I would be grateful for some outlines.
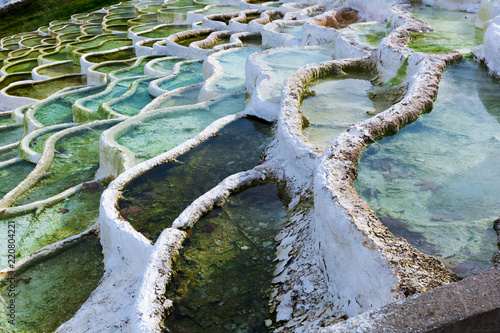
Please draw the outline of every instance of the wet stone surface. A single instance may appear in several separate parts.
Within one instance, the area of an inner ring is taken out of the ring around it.
[[[197,147],[178,157],[176,161],[164,164],[145,173],[128,184],[122,193],[122,197],[118,204],[121,216],[129,221],[134,228],[144,234],[149,239],[155,242],[164,228],[170,227],[175,218],[194,200],[215,186],[226,177],[238,172],[251,169],[261,161],[261,154],[272,138],[272,127],[267,123],[251,119],[239,119],[225,126],[219,131],[219,135],[209,139]]]
[[[274,238],[282,227],[286,215],[286,211],[280,199],[277,185],[267,184],[249,189],[230,198],[222,208],[215,209],[197,222],[186,241],[174,268],[177,273],[167,290],[166,297],[174,302],[174,308],[165,321],[165,332],[267,332],[274,321],[273,314],[269,313],[270,290],[274,267],[273,262],[276,250],[276,242]]]

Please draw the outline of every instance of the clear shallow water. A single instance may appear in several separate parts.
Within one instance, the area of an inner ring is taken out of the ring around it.
[[[272,139],[272,128],[269,124],[250,119],[241,119],[232,122],[220,130],[218,136],[209,139],[195,148],[177,158],[175,162],[167,163],[148,171],[128,184],[123,191],[122,198],[118,204],[121,215],[129,221],[133,227],[154,242],[165,228],[170,227],[175,218],[194,200],[215,186],[225,178],[234,173],[253,168],[261,161],[261,155],[264,149]],[[133,210],[134,214],[126,213]]]
[[[145,75],[144,74],[144,68],[146,64],[150,61],[154,59],[154,57],[148,57],[142,60],[137,64],[128,68],[124,68],[116,71],[112,74],[117,78],[134,77]]]
[[[357,36],[361,42],[373,47],[378,47],[380,41],[384,38],[390,33],[390,28],[383,24],[377,22],[373,23],[369,23],[353,24],[349,26],[356,30]]]
[[[258,62],[271,68],[263,72],[271,77],[263,81],[259,87],[262,97],[269,102],[276,103],[280,103],[282,85],[286,78],[292,74],[301,67],[309,63],[315,63],[332,59],[333,49],[330,47],[318,47],[288,48],[273,49],[268,53],[263,53],[262,56],[258,56]]]
[[[41,100],[46,98],[64,88],[85,85],[86,83],[86,77],[81,75],[77,75],[58,77],[49,80],[39,81],[32,83],[21,84],[14,87],[10,87],[6,89],[6,93],[13,96],[26,97]]]
[[[313,83],[309,90],[314,91],[315,95],[304,99],[301,106],[301,110],[305,116],[309,119],[310,125],[302,131],[306,137],[313,145],[322,150],[326,148],[333,140],[337,135],[345,131],[349,127],[378,113],[383,111],[400,100],[403,96],[400,88],[378,87],[373,86],[367,79],[371,79],[368,72],[365,79],[349,79],[337,80],[324,78]]]
[[[273,261],[276,249],[276,242],[274,238],[282,227],[287,212],[280,200],[277,185],[269,184],[249,189],[228,199],[227,203],[221,208],[215,209],[196,223],[177,260],[174,267],[176,274],[165,296],[174,301],[174,310],[165,320],[166,327],[175,332],[269,332],[263,320],[272,320],[268,310],[269,296],[274,267]]]
[[[300,25],[298,26],[282,26],[276,29],[277,32],[291,35],[295,38],[300,40],[301,38],[302,40],[302,26]]]
[[[402,129],[397,135],[385,138],[365,149],[358,166],[359,174],[355,184],[358,192],[370,205],[380,218],[396,236],[404,236],[412,244],[423,251],[441,258],[453,271],[462,276],[473,274],[492,266],[491,259],[494,252],[498,251],[493,223],[500,213],[500,107],[500,83],[489,76],[486,70],[476,63],[466,61],[452,66],[444,72],[435,106],[431,113],[421,116],[418,120]]]
[[[408,46],[418,52],[443,53],[454,50],[458,50],[463,54],[468,54],[474,46],[482,44],[483,30],[474,27],[474,23],[475,15],[471,13],[435,8],[423,5],[413,4],[413,9],[412,14],[413,16],[426,22],[436,30],[431,33],[420,33],[414,35],[414,40],[409,43]]]
[[[39,73],[38,74],[47,76],[52,77],[69,74],[76,74],[81,72],[81,68],[80,66],[76,66],[73,62],[69,62],[67,63],[62,63],[53,65],[49,67],[46,67],[37,71]]]
[[[220,94],[237,92],[245,89],[245,71],[240,69],[245,67],[246,59],[252,54],[256,52],[262,51],[262,48],[238,48],[232,51],[223,53],[221,56],[216,56],[216,59],[222,68],[222,73],[216,80],[206,87],[207,90],[217,92]]]
[[[355,79],[346,79],[344,80],[322,80],[317,84],[310,88],[316,92],[316,96],[308,97],[302,101],[301,110],[311,123],[310,126],[304,129],[303,133],[309,141],[318,148],[325,149],[336,136],[344,131],[349,127],[360,121],[368,118],[367,111],[373,111],[373,106],[371,101],[368,97],[368,91],[372,88],[372,84],[368,81]]]
[[[0,152],[0,162],[2,162],[18,157],[18,152],[17,147],[16,147]]]
[[[159,109],[172,107],[179,106],[196,104],[198,101],[198,96],[201,90],[201,85],[197,85],[189,87],[180,89],[179,91],[171,92],[160,101],[157,99],[155,100],[154,109]]]
[[[176,57],[174,58],[170,58],[159,61],[154,62],[151,67],[152,69],[166,73],[170,73],[175,65],[176,64],[181,61],[188,60],[185,58],[180,58]]]
[[[18,185],[22,181],[26,178],[31,171],[35,168],[35,164],[31,163],[22,160],[1,168],[0,169],[0,197],[2,197]]]
[[[157,79],[159,77],[152,77],[145,79],[141,79],[135,91],[132,95],[125,97],[124,96],[117,98],[105,103],[105,105],[114,111],[120,114],[128,116],[134,116],[138,114],[140,110],[153,100],[149,93],[148,88],[149,83],[153,80]]]
[[[126,79],[121,79],[113,83],[114,85],[113,89],[110,90],[105,93],[83,99],[82,100],[82,106],[89,109],[93,111],[97,111],[100,105],[114,98],[116,98],[122,95],[129,90],[130,86],[137,78],[124,78]]]
[[[193,137],[217,119],[227,115],[236,113],[244,109],[245,97],[244,93],[230,96],[219,102],[213,104],[208,107],[204,107],[194,106],[188,110],[177,111],[171,110],[166,111],[163,115],[156,118],[143,120],[141,125],[135,125],[120,136],[116,138],[117,143],[127,148],[136,154],[136,162],[142,162],[167,151],[175,147]]]
[[[72,104],[78,99],[102,92],[106,86],[97,86],[99,87],[79,89],[70,93],[66,93],[53,99],[40,102],[34,105],[37,109],[34,115],[34,118],[45,126],[48,126],[65,123],[69,123],[73,122]]]
[[[7,323],[6,309],[4,306],[0,307],[0,326],[14,328],[13,332],[53,332],[64,322],[70,319],[87,299],[90,294],[96,287],[104,272],[103,258],[99,238],[95,236],[89,236],[80,240],[73,245],[64,247],[61,252],[54,256],[46,259],[29,267],[24,271],[16,274],[16,294],[15,298],[16,310],[16,319],[14,327]],[[8,279],[0,284],[0,294],[4,300],[10,302],[7,285]]]
[[[162,80],[157,83],[158,87],[166,91],[170,91],[179,88],[203,82],[203,62],[193,62],[189,63],[181,64],[179,71],[174,77],[169,78]]]
[[[18,125],[14,126],[10,126],[2,128],[0,128],[0,147],[3,146],[11,144],[19,141],[23,136],[25,132],[24,126],[22,125]]]
[[[165,38],[170,36],[176,33],[188,30],[190,30],[190,25],[173,25],[171,26],[161,26],[152,30],[153,31],[143,32],[139,34],[138,35],[142,37],[153,38]]]
[[[22,197],[16,201],[16,205],[23,205],[45,199],[62,192],[71,187],[87,181],[91,181],[99,166],[99,137],[102,132],[112,126],[108,124],[81,132],[74,136],[64,138],[59,140],[56,144],[54,158],[46,176],[42,178],[27,192]]]

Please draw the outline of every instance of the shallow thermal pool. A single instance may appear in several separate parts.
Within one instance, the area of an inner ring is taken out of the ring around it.
[[[132,226],[154,242],[163,230],[171,225],[177,216],[194,200],[215,186],[226,177],[238,172],[251,169],[261,161],[261,154],[272,138],[272,127],[267,123],[250,119],[240,119],[232,122],[221,129],[219,135],[211,138],[181,156],[177,157],[175,161],[161,165],[147,172],[128,183],[118,204],[122,217],[128,219]]]
[[[355,183],[358,193],[367,201],[383,223],[397,236],[402,236],[422,251],[443,259],[450,269],[462,276],[473,274],[492,266],[492,255],[498,251],[493,223],[500,213],[500,127],[500,82],[490,77],[486,69],[471,61],[465,61],[447,68],[441,80],[439,93],[432,113],[421,116],[418,120],[402,129],[397,135],[384,138],[365,149],[358,165],[359,174]]]
[[[430,24],[436,31],[429,33],[418,33],[414,34],[414,39],[407,45],[411,48],[418,52],[443,53],[454,50],[457,50],[464,54],[468,54],[472,48],[482,43],[483,31],[475,27],[474,23],[475,15],[470,13],[430,7],[425,5],[413,4],[414,9],[412,15]]]
[[[165,296],[174,302],[172,312],[165,321],[166,326],[174,332],[268,332],[265,321],[270,325],[274,321],[268,309],[274,266],[273,261],[276,249],[275,237],[283,225],[286,215],[286,209],[280,200],[278,188],[273,183],[248,189],[230,198],[224,206],[213,210],[195,224],[174,267],[176,274]]]

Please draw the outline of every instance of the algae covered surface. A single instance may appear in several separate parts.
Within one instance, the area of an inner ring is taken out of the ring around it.
[[[215,209],[197,222],[186,241],[179,257],[174,266],[175,274],[172,282],[167,290],[166,297],[174,302],[173,309],[164,324],[171,332],[268,332],[274,320],[269,308],[271,281],[273,277],[274,259],[276,248],[275,236],[282,227],[286,216],[286,211],[279,197],[279,192],[276,184],[268,184],[248,189],[230,198],[223,207]]]
[[[6,307],[0,307],[0,326],[14,332],[54,332],[58,326],[70,319],[86,300],[90,294],[95,288],[104,273],[103,257],[99,239],[93,234],[64,247],[52,256],[33,263],[23,271],[17,272],[15,276],[0,281],[0,294],[3,300],[9,303],[14,299],[15,309],[15,320],[13,325],[7,322],[12,318],[7,317]],[[15,296],[8,295],[11,289],[15,289]]]
[[[151,240],[155,241],[163,230],[171,225],[177,216],[194,200],[215,186],[226,177],[238,172],[251,169],[261,161],[261,154],[272,138],[272,127],[267,123],[251,119],[239,119],[227,125],[220,130],[217,136],[211,138],[177,158],[172,162],[166,163],[150,170],[128,183],[123,191],[121,199],[118,204],[121,216],[129,221],[134,228],[142,233]]]

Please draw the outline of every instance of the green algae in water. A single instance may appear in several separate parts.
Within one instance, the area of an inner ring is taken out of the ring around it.
[[[439,93],[432,112],[424,115],[401,130],[395,136],[387,137],[365,149],[358,165],[359,174],[355,184],[358,191],[382,220],[396,236],[405,236],[410,243],[423,251],[441,258],[450,269],[462,276],[473,274],[492,266],[491,259],[494,252],[498,251],[493,223],[500,211],[500,167],[500,82],[490,77],[486,69],[473,62],[467,61],[449,67],[444,73],[440,83]]]
[[[48,60],[53,62],[58,61],[62,61],[69,60],[68,53],[65,47],[63,47],[58,50],[58,51],[51,53],[43,55],[42,56],[43,59]]]
[[[193,137],[217,119],[227,115],[236,113],[244,109],[245,101],[245,94],[236,94],[228,96],[222,100],[207,107],[194,106],[192,109],[179,111],[169,110],[160,117],[152,119],[144,120],[141,125],[137,124],[130,128],[115,140],[120,144],[132,151],[135,155],[136,162],[142,162],[167,151],[175,147]]]
[[[269,332],[264,320],[274,320],[268,309],[274,266],[273,261],[276,249],[276,242],[274,238],[282,227],[287,213],[279,198],[277,185],[269,184],[249,189],[230,198],[222,208],[215,209],[196,223],[174,267],[176,274],[165,296],[174,302],[173,313],[166,318],[165,326],[175,332]]]
[[[126,60],[131,58],[136,57],[135,50],[134,48],[129,48],[122,50],[118,50],[114,52],[106,53],[98,53],[87,56],[86,59],[87,61],[95,63],[99,63],[108,61],[119,60]]]
[[[2,162],[18,157],[18,152],[17,147],[14,147],[7,150],[0,152],[0,162]]]
[[[15,301],[16,307],[16,318],[14,327],[6,322],[9,320],[4,306],[0,307],[0,324],[4,327],[8,327],[15,332],[53,332],[63,323],[71,318],[87,299],[92,291],[96,288],[104,272],[102,249],[98,237],[92,235],[81,239],[73,244],[66,246],[58,253],[53,256],[36,263],[16,275],[17,280]],[[4,300],[10,302],[11,297],[8,296],[8,280],[4,280],[1,290],[1,295]]]
[[[132,40],[129,39],[125,40],[115,40],[111,40],[103,41],[102,43],[97,46],[91,47],[90,48],[78,49],[77,52],[81,55],[89,53],[100,52],[107,51],[126,46],[128,46],[132,45]]]
[[[1,77],[0,80],[0,90],[4,89],[6,87],[12,83],[15,82],[25,80],[32,80],[32,77],[31,72],[27,72],[23,73],[19,73],[9,74]]]
[[[464,54],[469,54],[472,48],[482,43],[483,35],[483,31],[475,27],[474,23],[475,15],[471,13],[435,8],[423,5],[419,5],[413,4],[414,9],[412,15],[430,24],[436,30],[431,33],[416,33],[412,35],[412,39],[408,44],[409,47],[418,52],[439,53],[444,53],[450,51],[457,50]]]
[[[175,57],[177,58],[170,58],[159,61],[155,61],[152,65],[152,69],[166,73],[172,72],[174,65],[181,61],[188,60],[185,58],[181,58]]]
[[[145,32],[138,34],[138,35],[142,37],[153,38],[165,38],[170,36],[176,33],[188,30],[190,29],[190,25],[172,25],[170,26],[161,26],[152,30],[152,31]]]
[[[89,129],[79,132],[73,136],[64,138],[56,142],[54,159],[47,174],[37,182],[35,186],[23,195],[20,199],[16,201],[16,205],[23,205],[45,199],[60,193],[69,188],[84,182],[92,180],[99,166],[99,137],[102,132],[112,126],[108,124],[95,129]]]
[[[99,183],[92,183],[96,185],[97,189],[88,188],[84,188],[74,195],[55,205],[45,209],[37,216],[30,214],[27,217],[29,224],[27,228],[21,233],[17,243],[17,250],[16,254],[17,258],[25,258],[44,246],[57,242],[86,231],[96,223],[99,215],[99,210],[100,198],[105,186]]]
[[[72,107],[75,101],[85,96],[88,96],[102,92],[105,88],[105,86],[98,86],[90,89],[87,88],[79,89],[73,92],[64,94],[55,98],[35,104],[37,109],[34,115],[35,119],[45,126],[50,126],[58,124],[69,123],[73,123],[73,116]]]
[[[31,140],[28,147],[37,153],[41,154],[43,149],[43,145],[48,138],[61,130],[61,129],[57,128],[59,129],[54,129],[50,131],[48,131],[41,135],[37,136]]]
[[[58,63],[48,67],[44,67],[44,68],[37,70],[38,74],[46,76],[53,77],[69,74],[76,74],[81,72],[81,68],[80,66],[76,66],[73,62],[68,62],[64,63]]]
[[[26,97],[40,100],[46,98],[60,90],[68,87],[86,85],[86,76],[82,75],[73,75],[71,76],[65,76],[52,79],[45,81],[39,81],[31,83],[21,84],[15,87],[7,88],[6,93],[13,96]]]
[[[6,114],[4,115],[0,115],[0,126],[7,125],[11,123],[12,123],[12,119],[10,114]]]
[[[253,168],[261,161],[261,154],[272,138],[272,129],[270,125],[253,119],[239,119],[227,125],[219,131],[219,135],[211,138],[188,152],[178,157],[175,162],[166,163],[147,172],[130,182],[123,190],[122,198],[118,203],[122,217],[128,219],[132,226],[152,241],[156,240],[164,228],[170,227],[175,218],[194,200],[215,186],[221,181],[232,174]],[[135,216],[126,212],[139,208]]]
[[[159,88],[167,91],[188,86],[195,84],[202,83],[203,81],[203,62],[193,62],[191,63],[186,63],[181,65],[178,73],[174,77],[159,81],[157,85]]]
[[[128,68],[129,67],[133,65],[137,59],[133,57],[133,59],[124,60],[119,62],[104,63],[96,66],[93,69],[94,71],[107,74],[108,73],[119,70]]]
[[[29,175],[30,172],[35,168],[35,164],[21,160],[16,162],[0,168],[0,197],[2,197],[14,188]]]
[[[212,33],[210,32],[205,32],[207,33],[202,33],[194,35],[191,35],[188,37],[176,39],[175,42],[176,43],[179,45],[187,47],[193,42],[200,41],[205,39]]]
[[[17,62],[11,65],[4,67],[5,71],[9,74],[11,73],[24,72],[29,72],[33,69],[38,66],[38,60],[36,59],[29,59],[31,60]]]
[[[140,61],[136,66],[135,64],[133,68],[125,68],[118,70],[112,74],[114,77],[118,78],[133,77],[140,76],[144,75],[144,68],[146,64],[157,57],[158,56],[149,56]]]
[[[10,126],[2,128],[0,128],[0,147],[3,146],[11,144],[19,141],[23,136],[25,132],[24,126],[20,125],[15,125],[17,126]]]
[[[120,96],[125,93],[129,89],[131,84],[138,79],[134,78],[127,78],[125,79],[121,79],[116,82],[112,90],[106,92],[106,93],[93,97],[85,98],[81,105],[93,111],[97,111],[100,105],[112,99]]]
[[[390,29],[385,24],[377,23],[363,23],[353,24],[349,26],[356,30],[358,39],[363,43],[373,47],[378,47],[382,39],[389,35]]]
[[[134,94],[126,97],[121,97],[106,103],[107,107],[111,108],[113,111],[123,115],[130,116],[134,116],[138,114],[140,110],[152,101],[153,99],[149,94],[148,87],[150,82],[159,77],[152,77],[145,80],[141,80],[138,84],[137,88]]]

